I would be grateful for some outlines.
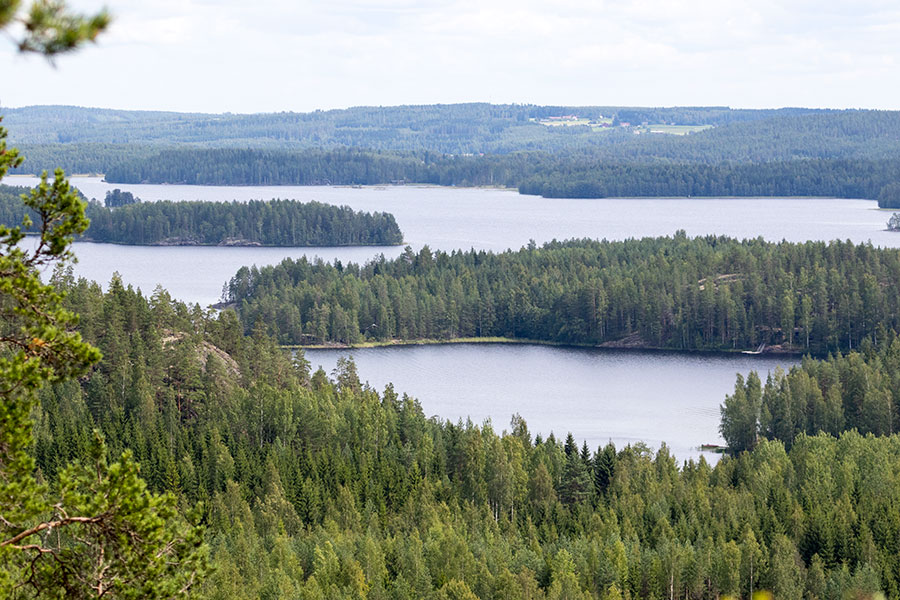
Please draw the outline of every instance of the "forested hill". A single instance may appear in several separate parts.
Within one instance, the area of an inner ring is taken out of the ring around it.
[[[522,418],[514,417],[509,427],[429,419],[419,403],[390,386],[379,392],[360,383],[353,361],[342,360],[330,379],[322,370],[311,374],[302,353],[292,359],[258,331],[245,337],[233,310],[209,314],[173,301],[161,288],[149,298],[113,279],[107,289],[58,273],[55,279],[69,309],[81,315],[79,331],[103,352],[103,361],[85,377],[44,389],[34,416],[34,458],[43,478],[52,486],[70,457],[87,455],[94,427],[103,432],[113,456],[130,448],[151,490],[174,494],[185,512],[195,506],[205,526],[214,572],[197,592],[198,599],[297,598],[579,600],[752,598],[752,591],[771,590],[775,598],[900,598],[900,436],[868,437],[855,432],[794,437],[789,446],[762,438],[754,451],[710,465],[704,461],[682,463],[664,447],[655,452],[642,444],[588,448],[570,437],[533,435]],[[895,370],[900,346],[889,349]],[[847,400],[849,405],[858,384],[850,383]]]
[[[900,341],[893,332],[889,332],[877,345],[869,341],[863,343],[859,352],[830,355],[824,361],[805,357],[801,365],[793,367],[787,374],[779,369],[769,374],[764,384],[756,373],[751,373],[746,381],[739,375],[734,394],[727,397],[723,406],[721,431],[732,453],[752,449],[760,439],[780,440],[789,449],[799,434],[824,432],[836,436],[847,430],[856,430],[863,434],[890,435],[900,431]]]
[[[745,111],[722,108],[639,109],[616,107],[545,107],[510,105],[465,104],[352,109],[299,114],[213,115],[83,109],[68,107],[33,107],[9,110],[7,117],[26,157],[18,172],[38,173],[61,166],[70,173],[105,173],[107,181],[118,183],[179,183],[209,185],[283,185],[417,183],[464,186],[489,185],[519,188],[519,192],[549,197],[668,196],[789,196],[883,198],[884,187],[900,179],[900,112],[860,110],[822,111],[795,109]]]
[[[284,150],[169,149],[150,156],[117,160],[106,169],[106,180],[113,183],[173,183],[207,185],[366,185],[401,182],[464,186],[496,186],[517,187],[521,193],[557,197],[596,198],[600,197],[757,196],[796,196],[882,199],[886,187],[900,180],[900,159],[805,159],[760,163],[616,163],[588,157],[556,157],[543,153],[522,153],[476,157],[453,157],[431,153],[387,153],[351,149],[290,151]]]
[[[91,241],[135,245],[219,245],[302,246],[394,245],[402,243],[403,238],[394,216],[388,213],[368,213],[316,202],[304,203],[292,200],[282,200],[221,203],[209,202],[173,202],[167,201],[143,203],[136,203],[110,209],[92,201],[86,209],[92,224],[84,238]],[[14,226],[20,224],[27,211],[19,196],[27,189],[0,185],[0,224]],[[33,222],[40,222],[36,214],[29,213]]]
[[[352,109],[301,114],[209,115],[47,107],[12,109],[7,117],[27,159],[18,171],[36,173],[61,166],[71,173],[104,173],[108,181],[118,183],[178,183],[212,185],[384,184],[398,181],[462,186],[499,185],[549,197],[662,196],[825,196],[879,199],[885,186],[900,179],[900,111],[814,111],[799,109],[748,111],[719,108],[641,109],[614,107],[543,107],[508,105],[468,104]]]
[[[537,151],[566,156],[586,155],[607,161],[752,162],[814,158],[883,158],[900,156],[900,111],[810,111],[802,109],[751,111],[720,109],[628,109],[612,107],[539,107],[468,104],[432,106],[352,109],[301,114],[291,113],[248,115],[202,115],[46,107],[7,109],[4,115],[15,141],[34,162],[27,169],[42,167],[47,152],[68,160],[90,155],[96,160],[113,155],[117,148],[133,156],[135,147],[207,147],[284,150],[351,148],[396,152],[430,152],[449,155],[496,154]],[[74,152],[72,145],[85,147]]]
[[[190,144],[203,146],[273,148],[322,148],[344,146],[397,151],[427,150],[444,153],[501,153],[525,150],[557,151],[577,146],[591,147],[630,137],[623,128],[606,126],[628,123],[636,125],[661,123],[694,126],[720,126],[733,123],[824,112],[807,109],[735,110],[723,107],[653,108],[544,106],[472,103],[464,104],[382,107],[365,107],[304,113],[236,114],[201,114],[112,110],[59,106],[41,106],[0,109],[14,144],[95,143],[154,145]],[[577,116],[584,125],[544,125],[541,121],[562,116]]]
[[[668,348],[684,350],[755,350],[760,344],[779,345],[782,349],[820,354],[857,348],[863,340],[884,337],[886,330],[900,328],[900,299],[895,288],[900,276],[900,251],[842,242],[770,243],[759,239],[742,241],[721,237],[688,238],[681,232],[673,237],[608,242],[583,240],[555,242],[497,254],[481,251],[431,252],[426,245],[418,254],[409,250],[395,260],[377,259],[362,266],[351,264],[341,268],[289,258],[277,266],[242,268],[230,282],[227,290],[248,332],[263,326],[285,344],[463,338],[495,336],[573,344]]]

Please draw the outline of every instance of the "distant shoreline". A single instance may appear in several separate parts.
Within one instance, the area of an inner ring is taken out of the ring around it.
[[[724,350],[684,349],[650,346],[652,345],[619,345],[617,341],[600,344],[584,344],[520,338],[494,337],[462,337],[460,338],[436,339],[373,341],[351,344],[334,343],[318,344],[280,345],[281,348],[291,350],[349,350],[391,347],[403,347],[433,345],[479,344],[516,345],[529,345],[622,351],[674,353],[681,354],[703,354],[737,356],[761,356],[765,357],[780,356],[802,357],[804,352],[779,349],[770,350],[759,353],[747,353],[744,349]]]
[[[462,186],[421,183],[394,184],[390,183],[370,184],[198,184],[176,183],[123,183],[100,181],[111,186],[153,185],[158,186],[179,186],[203,188],[213,187],[234,188],[288,188],[292,187],[313,188],[368,189],[372,190],[393,188],[452,189],[467,190],[472,189],[516,192],[520,195],[540,197],[549,200],[701,200],[771,200],[775,199],[798,200],[842,200],[876,202],[877,200],[866,198],[847,198],[832,196],[725,196],[720,195],[706,196],[693,195],[689,196],[608,196],[591,198],[569,197],[548,197],[535,194],[526,194],[519,192],[518,188],[495,185]],[[103,174],[69,174],[66,178],[102,178]],[[40,175],[18,173],[5,176],[4,180],[14,178],[36,178]],[[871,210],[882,210],[886,211],[897,210],[876,207]]]

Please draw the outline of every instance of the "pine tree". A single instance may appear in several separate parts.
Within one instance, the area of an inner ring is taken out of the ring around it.
[[[71,239],[86,230],[85,205],[65,179],[60,169],[50,182],[44,172],[37,187],[23,201],[38,217],[39,240],[34,250],[24,250],[19,244],[32,223],[26,215],[20,227],[0,226],[0,416],[0,595],[7,597],[24,588],[38,597],[170,598],[186,594],[206,570],[206,554],[202,544],[202,530],[189,526],[177,516],[174,496],[149,494],[129,451],[110,464],[102,437],[96,434],[88,455],[60,470],[53,486],[38,480],[35,471],[33,424],[30,417],[40,388],[48,383],[65,381],[84,373],[100,359],[100,353],[72,330],[78,317],[62,307],[63,294],[40,280],[41,269],[71,260]],[[110,21],[104,12],[88,18],[70,13],[63,2],[35,2],[20,16],[18,0],[0,1],[0,31],[16,19],[25,23],[19,49],[51,56],[70,50],[96,37]],[[23,161],[17,151],[6,147],[6,131],[0,127],[0,178]]]

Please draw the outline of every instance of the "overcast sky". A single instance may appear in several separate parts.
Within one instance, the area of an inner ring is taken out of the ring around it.
[[[76,0],[71,3],[85,11],[107,6],[116,18],[111,29],[96,46],[59,59],[55,69],[39,58],[16,55],[11,39],[0,37],[0,105],[62,104],[116,108],[214,112],[304,111],[352,106],[469,102],[664,106],[679,105],[854,107],[900,109],[900,4],[895,0],[537,0],[112,0]]]

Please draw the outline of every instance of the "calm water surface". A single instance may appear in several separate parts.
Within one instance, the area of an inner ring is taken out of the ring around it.
[[[657,448],[664,439],[679,459],[699,456],[699,444],[718,442],[719,405],[734,386],[735,374],[757,369],[763,374],[779,365],[794,364],[790,358],[607,351],[536,346],[479,344],[363,349],[352,351],[362,378],[380,390],[388,383],[420,400],[426,413],[453,420],[469,417],[477,424],[490,417],[498,431],[508,427],[510,416],[518,411],[528,422],[532,431],[563,436],[569,431],[593,447],[611,440],[620,445],[641,440]],[[424,245],[447,251],[472,248],[499,251],[554,239],[587,238],[624,239],[634,237],[669,235],[682,228],[690,235],[712,234],[794,241],[846,239],[888,247],[900,247],[900,234],[883,231],[890,212],[878,211],[874,201],[827,199],[655,199],[550,200],[503,190],[422,187],[241,187],[105,184],[97,178],[72,178],[73,183],[88,197],[103,198],[107,190],[118,187],[151,202],[164,199],[219,201],[284,198],[344,205],[360,210],[393,212],[408,242],[415,250]],[[159,283],[179,299],[206,305],[219,300],[223,284],[243,265],[275,265],[284,258],[305,256],[362,263],[381,253],[390,258],[401,254],[401,247],[304,248],[140,247],[77,243],[77,274],[104,283],[118,270],[124,281],[150,294]],[[322,365],[330,373],[342,351],[317,350],[306,353],[314,366]],[[30,185],[35,179],[12,178],[10,184]]]
[[[518,412],[528,423],[532,434],[540,432],[545,438],[552,430],[559,439],[571,431],[578,441],[586,440],[592,451],[611,440],[618,446],[641,441],[657,448],[664,440],[679,460],[700,456],[701,443],[723,443],[718,432],[719,406],[734,387],[736,375],[756,370],[762,377],[779,366],[787,369],[798,361],[790,357],[623,351],[508,344],[454,344],[450,345],[389,347],[348,350],[306,350],[306,356],[314,369],[320,366],[330,374],[340,356],[353,356],[361,378],[380,392],[391,381],[397,391],[420,399],[425,413],[454,421],[469,418],[477,425],[490,418],[496,431],[508,429],[511,415]]]
[[[875,201],[831,199],[546,199],[506,190],[404,186],[369,187],[249,186],[245,187],[105,184],[98,178],[78,178],[71,180],[87,197],[104,198],[106,191],[118,187],[151,202],[163,199],[221,201],[285,198],[349,206],[363,211],[385,211],[394,213],[408,243],[416,249],[424,245],[447,251],[472,248],[499,251],[522,248],[531,238],[540,243],[554,239],[587,238],[625,239],[631,237],[669,235],[682,228],[690,235],[720,234],[741,238],[762,236],[767,239],[796,241],[846,239],[883,246],[900,246],[900,234],[884,231],[890,213],[877,210]],[[401,247],[299,248],[140,247],[79,243],[75,251],[79,257],[78,274],[104,283],[118,270],[125,281],[149,293],[160,283],[177,298],[206,305],[218,301],[223,284],[243,265],[274,265],[286,257],[319,256],[326,260],[364,262],[380,252],[390,258],[401,254]],[[35,178],[8,178],[10,184],[31,185]]]

